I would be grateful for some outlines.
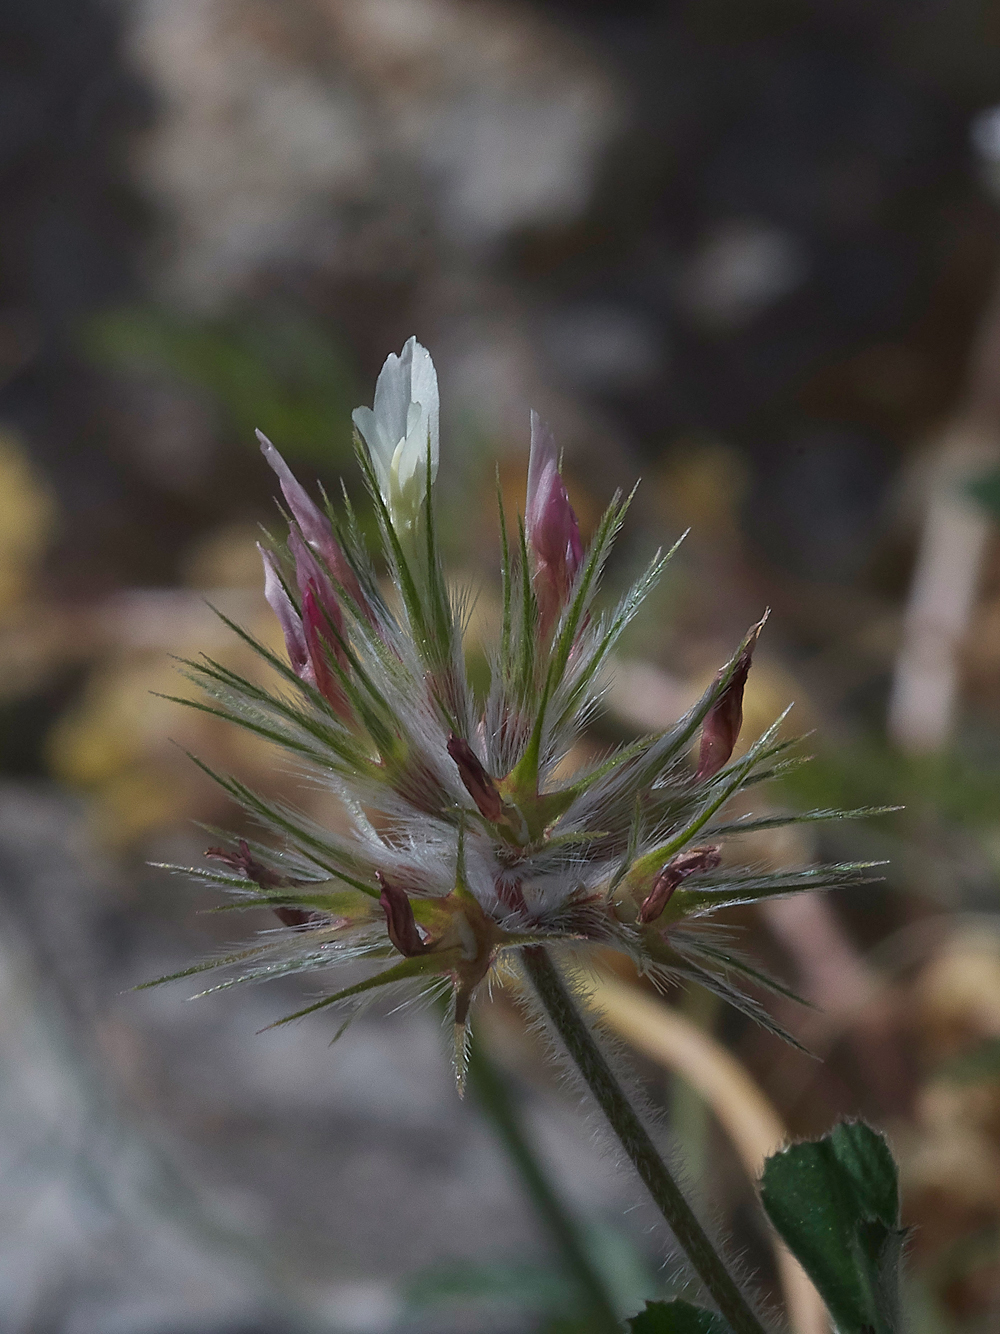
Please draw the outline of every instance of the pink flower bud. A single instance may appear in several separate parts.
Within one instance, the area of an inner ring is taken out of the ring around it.
[[[533,411],[531,417],[531,449],[529,463],[525,527],[527,541],[534,558],[533,585],[539,609],[539,633],[545,637],[558,617],[568,597],[583,559],[583,548],[577,519],[558,469],[558,457],[551,431]]]
[[[702,781],[715,775],[730,759],[740,733],[743,717],[743,697],[754,648],[767,617],[767,613],[749,632],[729,682],[710,710],[703,723],[698,767],[695,777],[696,781]]]
[[[329,521],[297,480],[273,444],[258,429],[256,433],[265,458],[278,477],[282,492],[293,518],[306,542],[321,556],[332,576],[362,611],[368,610],[356,576],[335,538]]]
[[[281,581],[273,553],[257,543],[265,569],[265,597],[277,617],[282,630],[289,660],[294,672],[302,679],[309,665],[309,654],[300,618]]]
[[[339,630],[342,624],[341,614],[330,584],[301,541],[295,552],[295,533],[290,536],[290,547],[296,555],[296,573],[302,593],[302,616],[297,612],[281,581],[273,553],[258,544],[265,567],[265,597],[278,619],[282,629],[290,664],[298,677],[319,691],[331,706],[344,718],[352,716],[346,697],[327,660],[327,651],[331,651],[340,663],[345,664],[346,656],[331,630],[331,623]]]
[[[346,719],[352,716],[347,698],[327,659],[327,647],[342,664],[344,660],[343,650],[336,642],[330,632],[328,620],[319,607],[315,584],[310,583],[303,596],[302,629],[307,649],[308,665],[302,676],[319,691],[336,712]]]
[[[289,534],[288,544],[290,553],[295,563],[296,580],[303,606],[303,619],[305,619],[305,605],[307,594],[311,592],[317,611],[316,625],[322,632],[342,666],[346,666],[347,660],[346,655],[337,640],[337,635],[344,637],[344,624],[342,611],[331,581],[324,572],[310,549],[302,540],[294,528]],[[324,615],[328,624],[323,625]]]
[[[639,907],[638,922],[645,925],[655,921],[663,912],[677,887],[690,875],[715,869],[722,862],[719,846],[704,846],[689,849],[677,855],[661,870],[654,882],[650,893]]]
[[[500,820],[503,814],[503,805],[493,779],[487,772],[470,746],[465,740],[451,734],[447,743],[447,750],[457,767],[463,783],[483,817],[494,822]]]
[[[427,947],[420,936],[409,899],[403,890],[391,884],[381,872],[377,872],[376,877],[381,888],[380,904],[385,914],[389,939],[397,950],[407,958],[427,952]]]

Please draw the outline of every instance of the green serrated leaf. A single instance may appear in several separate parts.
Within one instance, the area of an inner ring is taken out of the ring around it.
[[[841,1334],[896,1334],[899,1328],[899,1262],[906,1231],[900,1227],[897,1169],[884,1136],[862,1123],[842,1123],[821,1140],[792,1145],[767,1161],[761,1184],[761,1199],[770,1219],[812,1279],[827,1304]]]
[[[731,1328],[722,1316],[687,1302],[682,1299],[675,1299],[668,1301],[647,1302],[644,1311],[627,1321],[631,1334],[732,1334]]]

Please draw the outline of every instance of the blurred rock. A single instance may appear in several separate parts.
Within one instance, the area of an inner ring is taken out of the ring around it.
[[[454,0],[319,0],[284,10],[247,0],[233,4],[136,1],[130,11],[131,46],[138,63],[160,95],[160,115],[140,157],[142,177],[172,219],[171,259],[163,276],[179,295],[201,308],[217,305],[267,267],[312,263],[329,272],[422,264],[421,227],[430,226],[442,245],[470,249],[491,245],[516,228],[565,222],[577,217],[589,199],[595,159],[617,123],[610,84],[556,27],[499,3],[479,3],[472,9]]]

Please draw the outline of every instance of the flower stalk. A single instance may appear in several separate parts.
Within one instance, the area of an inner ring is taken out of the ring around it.
[[[568,1052],[667,1223],[697,1273],[735,1334],[766,1334],[763,1327],[686,1200],[599,1047],[545,947],[534,946],[521,951],[524,967],[546,1012]]]

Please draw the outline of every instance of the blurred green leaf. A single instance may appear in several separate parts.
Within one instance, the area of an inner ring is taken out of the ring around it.
[[[495,1264],[435,1266],[417,1274],[407,1284],[403,1295],[409,1309],[417,1311],[458,1302],[511,1306],[547,1317],[546,1334],[589,1334],[594,1325],[580,1313],[584,1308],[578,1288],[557,1264],[505,1262],[501,1260]],[[662,1283],[625,1232],[598,1222],[584,1227],[584,1238],[593,1263],[608,1285],[618,1311],[633,1310],[650,1292],[663,1291]]]
[[[900,1227],[897,1169],[884,1137],[865,1125],[842,1123],[820,1140],[793,1145],[770,1158],[765,1165],[761,1188],[762,1202],[774,1226],[811,1277],[828,1306],[841,1334],[893,1334],[898,1328],[899,1294],[899,1262],[905,1230]]]
[[[955,750],[947,753],[913,757],[903,754],[886,744],[867,741],[848,748],[819,750],[807,764],[781,777],[780,786],[791,804],[800,808],[815,806],[845,809],[849,807],[899,805],[904,809],[898,813],[887,811],[866,821],[862,828],[904,832],[913,818],[919,819],[929,802],[945,819],[967,827],[995,823],[1000,772],[995,759],[995,738],[981,729],[982,753],[970,754]]]
[[[995,520],[1000,520],[1000,469],[994,469],[966,483],[966,492],[981,504]]]
[[[347,460],[351,452],[351,410],[356,401],[355,379],[348,354],[325,328],[301,314],[286,312],[240,312],[228,317],[198,320],[151,308],[125,308],[102,312],[84,330],[84,348],[93,361],[117,371],[167,374],[212,395],[237,437],[256,449],[254,429],[262,429],[285,455],[314,461],[329,467]]]
[[[730,1326],[721,1316],[680,1299],[667,1301],[647,1302],[644,1311],[627,1322],[633,1334],[731,1334]]]
[[[994,1037],[985,1039],[974,1047],[953,1057],[941,1065],[937,1072],[938,1076],[962,1083],[972,1083],[1000,1078],[1000,1038]]]
[[[456,1302],[470,1301],[496,1303],[548,1312],[573,1308],[576,1295],[572,1284],[555,1267],[545,1268],[539,1265],[498,1263],[493,1265],[458,1265],[430,1270],[418,1275],[406,1286],[405,1298],[408,1308],[415,1310]]]

